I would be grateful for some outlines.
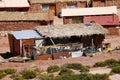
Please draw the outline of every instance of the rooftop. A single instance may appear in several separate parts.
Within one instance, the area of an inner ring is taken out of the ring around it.
[[[36,27],[37,31],[44,36],[56,38],[59,37],[63,37],[78,36],[92,35],[95,34],[105,34],[106,32],[106,30],[101,26],[97,24],[86,24],[80,23],[82,24],[70,24],[60,25],[46,26],[40,26]]]
[[[28,0],[1,0],[0,3],[0,8],[7,8],[11,7],[9,8],[13,7],[15,8],[18,7],[16,8],[29,7],[30,6],[28,2]]]
[[[62,16],[83,16],[96,15],[104,15],[113,14],[117,14],[117,7],[115,6],[110,6],[108,7],[99,7],[85,8],[70,8],[62,9]]]
[[[45,12],[0,12],[0,21],[37,21],[35,20],[42,21],[48,21],[53,20],[53,16],[51,16],[49,15],[53,13]]]
[[[81,2],[86,1],[88,0],[30,0],[31,5],[32,4],[37,3],[54,3],[59,2],[63,2],[76,1],[83,1]]]

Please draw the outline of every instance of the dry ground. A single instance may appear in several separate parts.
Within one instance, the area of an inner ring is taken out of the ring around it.
[[[94,63],[99,61],[103,61],[107,59],[113,58],[116,59],[120,59],[120,50],[118,51],[116,51],[112,53],[100,54],[95,55],[97,56],[91,57],[85,57],[69,58],[65,59],[49,60],[44,61],[42,60],[37,60],[33,62],[21,63],[17,63],[9,62],[0,64],[0,69],[10,68],[14,68],[18,70],[19,71],[23,70],[24,69],[30,68],[35,66],[39,68],[41,70],[46,70],[47,67],[51,65],[58,65],[60,66],[66,63],[71,63],[75,62],[77,63],[81,63],[85,65],[87,65],[91,67],[92,67]],[[1,37],[0,40],[0,54],[2,54],[8,51],[9,51],[9,47],[7,38],[5,37]],[[115,48],[116,46],[120,46],[120,36],[106,36],[106,39],[112,43],[112,47]],[[96,68],[98,69],[94,68],[91,68],[91,71],[89,72],[94,73],[109,73],[110,69]],[[120,80],[120,75],[117,74],[109,77],[113,80]],[[6,77],[1,80],[10,80],[9,76]]]

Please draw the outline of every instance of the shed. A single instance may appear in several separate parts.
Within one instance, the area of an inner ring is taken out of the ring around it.
[[[70,56],[74,57],[79,56],[83,53],[79,51],[81,51],[84,48],[88,48],[86,47],[91,46],[95,48],[96,49],[101,46],[102,42],[104,38],[104,36],[106,32],[106,31],[101,25],[93,23],[88,24],[84,24],[82,23],[80,24],[71,24],[59,25],[43,26],[39,26],[36,28],[38,32],[40,32],[44,37],[44,47],[40,47],[38,46],[34,47],[35,49],[39,51],[36,56],[36,59],[52,59],[50,58],[55,59],[57,59],[65,56],[66,58],[68,57],[72,57]],[[52,49],[48,51],[50,52],[47,52],[49,48],[50,49]],[[80,54],[77,54],[78,53]]]
[[[42,38],[40,34],[38,33],[36,32],[38,31],[32,30],[22,30],[20,31],[13,31],[10,33],[8,35],[10,47],[10,52],[15,54],[22,55],[20,56],[25,57],[26,55],[29,56],[27,55],[32,56],[32,46],[36,45],[35,41],[36,43],[36,40],[41,40]]]

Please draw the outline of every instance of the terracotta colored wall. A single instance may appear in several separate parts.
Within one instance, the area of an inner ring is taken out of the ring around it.
[[[69,17],[64,17],[63,20],[64,24],[71,24],[72,23],[72,19]]]
[[[52,55],[51,54],[48,54],[44,55],[38,55],[36,56],[36,60],[47,60],[52,59]]]
[[[108,26],[104,27],[108,30],[108,33],[106,34],[111,35],[120,35],[119,29],[114,26],[112,27],[106,27]]]
[[[86,6],[86,2],[77,2],[77,7],[81,8],[85,8]]]
[[[53,59],[59,59],[63,57],[64,57],[68,58],[72,56],[71,55],[69,52],[60,52],[58,53],[54,53],[53,55]],[[47,54],[45,55],[37,55],[36,58],[38,60],[47,60],[52,59],[52,54]]]
[[[67,7],[67,3],[63,2],[65,3],[58,2],[57,4],[56,2],[56,15],[58,15],[61,11],[62,8],[66,8]]]
[[[20,22],[0,22],[0,31],[6,31],[11,30],[9,31],[14,30],[20,30],[31,29],[35,29],[35,27],[42,24],[44,22],[37,21],[39,22],[35,21],[37,22],[22,22],[18,21]],[[45,23],[46,23],[46,22],[45,21]]]
[[[93,2],[93,6],[96,7],[109,6],[111,6],[116,5],[118,9],[119,7],[120,9],[120,1],[118,0],[114,0],[114,4],[113,5],[113,0],[106,0],[105,4],[104,2],[101,2],[101,0],[94,0]]]
[[[89,22],[94,21],[99,24],[104,25],[118,25],[119,23],[119,19],[117,15],[108,15],[106,16],[85,16],[84,19],[84,23],[91,23]]]
[[[18,54],[19,56],[20,52],[20,40],[16,40],[13,36],[13,53]]]
[[[56,15],[57,15],[61,12],[62,8],[63,8],[63,9],[67,7],[67,3],[70,3],[68,2],[60,2],[56,3]],[[86,7],[86,2],[77,2],[76,6],[77,4],[77,7],[83,8]]]
[[[30,11],[42,11],[42,5],[40,4],[31,4],[29,10]]]
[[[105,6],[105,3],[103,2],[100,1],[102,0],[96,0],[94,1],[93,2],[93,6],[95,7],[99,7],[102,6],[100,7]]]

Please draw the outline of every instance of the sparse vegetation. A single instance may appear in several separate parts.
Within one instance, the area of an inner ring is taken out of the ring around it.
[[[96,75],[92,75],[94,76],[94,80],[102,80],[100,79],[105,80],[110,80],[109,77],[109,75],[107,74],[94,74]]]
[[[115,66],[119,66],[120,64],[120,62],[114,59],[109,59],[107,60],[98,62],[94,64],[94,67],[103,67],[108,66],[106,67],[111,67],[111,68]]]
[[[94,65],[94,67],[105,67],[106,65],[106,63],[102,61],[98,62],[97,61]]]
[[[61,67],[64,68],[68,68],[72,69],[79,70],[82,72],[88,72],[89,70],[89,68],[85,66],[81,65],[83,64],[77,63],[66,63],[68,64],[65,64]]]
[[[79,74],[67,75],[68,76],[64,75],[56,76],[55,80],[110,80],[108,75],[106,74],[94,74],[86,73],[83,73]]]
[[[47,68],[47,72],[52,73],[52,72],[56,72],[60,70],[60,67],[56,65],[52,65]]]
[[[2,79],[5,75],[6,77],[6,72],[5,74],[4,70],[0,70],[0,79]]]
[[[36,71],[32,70],[23,70],[21,73],[21,74],[23,77],[23,78],[27,79],[31,79],[36,77],[37,75]]]
[[[59,73],[59,75],[71,75],[75,73],[70,69],[68,68],[62,68]]]
[[[120,74],[120,66],[116,66],[112,68],[111,73],[115,73]]]
[[[42,74],[41,72],[39,79],[42,80],[55,80],[54,77],[54,75],[53,74],[49,74],[45,72],[43,72]]]
[[[16,69],[12,69],[8,68],[9,69],[5,69],[4,72],[7,74],[11,74],[16,73]]]
[[[14,80],[27,80],[25,79],[21,76],[17,76],[12,79]]]

